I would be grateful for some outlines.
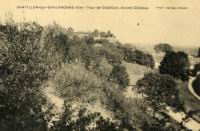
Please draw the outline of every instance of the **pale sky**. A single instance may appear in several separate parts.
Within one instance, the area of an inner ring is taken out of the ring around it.
[[[200,46],[200,0],[4,0],[6,1],[0,0],[0,19],[4,20],[6,13],[11,12],[13,16],[16,21],[20,21],[24,18],[27,20],[36,21],[42,25],[46,25],[55,21],[62,26],[67,28],[71,26],[77,31],[91,31],[97,28],[102,31],[111,30],[117,37],[121,42],[133,43],[137,43],[154,44],[161,42],[165,42],[175,46]],[[143,6],[148,6],[150,10],[85,10],[67,10],[59,9],[55,10],[27,9],[16,9],[16,5],[63,5],[67,6],[74,5],[74,6],[79,5],[88,6],[86,5],[95,6],[93,5],[100,6]],[[158,6],[185,6],[189,8],[186,10],[159,10],[155,8]],[[141,25],[137,26],[138,21]]]

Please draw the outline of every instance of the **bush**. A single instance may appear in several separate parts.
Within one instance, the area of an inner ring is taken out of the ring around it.
[[[200,96],[200,76],[199,74],[193,82],[192,85],[195,92],[197,94]]]
[[[190,67],[189,59],[187,54],[183,52],[176,52],[172,51],[166,54],[161,62],[159,69],[160,73],[163,74],[168,74],[178,79],[181,79],[183,81],[187,81],[189,78],[189,65]]]

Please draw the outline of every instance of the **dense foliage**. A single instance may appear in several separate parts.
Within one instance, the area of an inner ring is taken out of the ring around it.
[[[0,111],[0,130],[13,130],[17,131],[46,130],[47,121],[45,118],[45,113],[42,108],[47,104],[45,97],[42,93],[42,86],[45,81],[50,77],[51,70],[54,64],[53,57],[48,57],[48,52],[43,50],[41,46],[41,34],[43,30],[41,26],[36,23],[27,23],[17,24],[12,21],[8,21],[5,25],[0,25],[1,42],[0,61],[0,106],[1,104]]]
[[[59,56],[57,59],[61,59],[64,63],[65,62],[70,58],[68,58],[69,54],[69,48],[72,43],[71,38],[70,40],[68,36],[67,32],[68,33],[66,29],[59,26],[59,25],[55,23],[53,24],[48,26],[44,28],[43,35],[42,33],[43,40],[42,42],[46,50],[51,50],[52,52],[52,54]]]
[[[104,99],[105,98],[105,94],[101,91],[105,88],[115,88],[104,80],[99,77],[94,73],[87,70],[80,64],[65,64],[57,73],[52,81],[53,83],[53,85],[62,98],[68,99],[68,101],[78,101],[80,100],[86,102],[90,102],[95,101],[100,97]]]
[[[200,49],[199,47],[197,57],[200,57]]]
[[[184,108],[182,103],[179,98],[178,90],[176,88],[176,83],[174,79],[174,78],[169,75],[165,75],[149,73],[144,76],[144,78],[140,79],[137,83],[137,88],[140,93],[144,94],[144,98],[148,101],[149,101],[150,105],[156,110],[162,109],[164,107],[168,106],[172,107],[177,110],[183,110]]]
[[[173,51],[173,47],[170,45],[166,43],[158,43],[160,44],[156,44],[154,47],[154,49],[157,53],[161,52],[166,53],[172,51]]]
[[[124,60],[128,62],[135,63],[140,64],[138,65],[143,65],[149,67],[154,68],[155,64],[153,57],[151,54],[145,53],[140,50],[138,50],[132,47],[132,46],[127,45],[123,46],[125,45],[119,45],[118,48],[122,49],[124,53]]]
[[[193,76],[196,76],[197,74],[200,70],[200,63],[198,63],[194,65],[194,69],[192,71]]]
[[[70,104],[65,103],[64,110],[64,112],[60,118],[59,121],[54,121],[52,127],[51,125],[50,131],[88,131],[86,130],[95,131],[97,130],[102,131],[108,131],[106,130],[115,131],[119,131],[119,127],[118,123],[110,121],[110,119],[106,118],[108,119],[103,118],[100,113],[96,112],[94,113],[86,112],[88,111],[84,108],[80,110],[78,110],[78,116],[76,117],[72,114],[76,112],[75,111],[71,106]]]
[[[189,65],[190,67],[189,59],[187,54],[183,52],[176,52],[172,51],[166,54],[161,62],[159,69],[160,73],[163,74],[168,74],[178,79],[181,79],[183,81],[187,81],[189,78]]]
[[[149,67],[154,68],[155,64],[154,61],[153,56],[147,53],[143,53],[143,52],[139,50],[135,50],[135,52],[134,52],[136,56],[136,63],[142,65]],[[135,58],[134,57],[132,58],[131,59],[131,60]]]
[[[197,94],[200,96],[200,76],[199,74],[193,82],[192,85],[195,92]]]
[[[126,88],[129,84],[129,77],[127,71],[126,73],[126,68],[123,66],[119,65],[115,65],[113,68],[112,73],[111,71],[109,79],[115,83],[117,83],[122,89]]]

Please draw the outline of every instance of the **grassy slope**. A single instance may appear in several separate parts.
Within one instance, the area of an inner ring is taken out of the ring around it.
[[[123,64],[126,68],[130,78],[130,84],[128,85],[135,85],[138,80],[142,78],[143,78],[144,74],[149,73],[147,72],[152,72],[153,70],[151,68],[144,66],[136,64],[125,62],[123,62]],[[140,98],[141,96],[133,91],[133,87],[131,86],[129,86],[124,93],[125,97],[130,98]]]
[[[153,70],[151,68],[144,66],[136,64],[125,62],[123,62],[123,64],[126,68],[130,78],[130,85],[134,85],[137,81],[137,80],[141,79],[144,75],[145,74],[149,72],[153,72]]]

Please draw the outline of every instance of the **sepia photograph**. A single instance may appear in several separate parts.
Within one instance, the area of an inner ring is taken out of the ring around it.
[[[73,0],[6,0],[0,0],[0,37],[0,131],[200,131],[200,13],[200,0],[195,0],[191,1],[187,0]]]

